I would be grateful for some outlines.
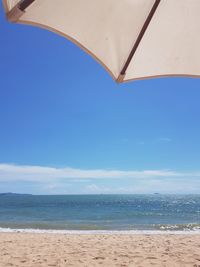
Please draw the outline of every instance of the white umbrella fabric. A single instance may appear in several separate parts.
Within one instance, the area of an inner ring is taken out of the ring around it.
[[[28,24],[41,27],[62,35],[76,44],[88,53],[106,68],[106,69],[117,82],[122,82],[132,80],[164,76],[185,76],[200,77],[200,0],[20,0],[2,0],[8,20],[12,22]]]

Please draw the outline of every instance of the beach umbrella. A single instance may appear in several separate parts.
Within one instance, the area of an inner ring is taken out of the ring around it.
[[[152,77],[169,76],[191,76],[195,77],[200,76],[200,0],[21,0],[2,0],[8,20],[12,22],[28,24],[41,27],[59,34],[65,37],[75,43],[103,65],[116,81],[119,82]]]

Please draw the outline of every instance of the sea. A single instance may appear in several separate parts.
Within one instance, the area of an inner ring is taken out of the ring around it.
[[[160,194],[138,195],[36,195],[0,194],[0,232],[24,231],[31,232],[48,232],[71,233],[75,232],[84,233],[116,232],[137,233],[145,232],[154,233],[200,233],[200,195],[166,195]]]

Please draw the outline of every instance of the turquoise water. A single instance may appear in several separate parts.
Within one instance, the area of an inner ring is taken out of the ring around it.
[[[162,195],[156,194],[154,195],[75,195],[45,196],[23,195],[0,195],[0,228],[23,229],[41,229],[72,230],[159,230],[163,231],[170,230],[177,230],[181,231],[185,230],[200,231],[200,195]]]

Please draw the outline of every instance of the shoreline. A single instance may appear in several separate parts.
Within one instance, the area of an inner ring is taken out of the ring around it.
[[[200,229],[194,230],[65,230],[45,229],[22,229],[2,228],[0,226],[0,234],[3,233],[17,233],[38,234],[49,234],[70,235],[200,235]]]

